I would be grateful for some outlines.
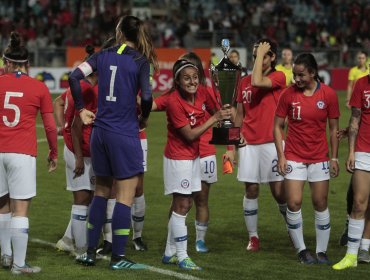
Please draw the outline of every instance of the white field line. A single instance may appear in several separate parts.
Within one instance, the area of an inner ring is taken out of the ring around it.
[[[157,267],[149,266],[148,266],[147,270],[161,274],[174,277],[179,279],[190,280],[201,280],[201,278],[172,271],[158,268]],[[35,243],[51,247],[56,248],[56,244],[51,242],[50,242],[35,238],[30,238],[29,241]]]
[[[42,139],[38,139],[37,142],[38,143],[48,142],[47,141],[47,139],[45,138],[40,138]],[[59,137],[56,139],[60,140],[64,138],[62,136],[57,136]]]
[[[44,128],[44,125],[42,124],[36,124],[36,127],[39,128]]]

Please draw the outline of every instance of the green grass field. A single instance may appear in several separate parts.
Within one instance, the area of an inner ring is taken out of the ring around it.
[[[260,189],[259,208],[259,232],[261,243],[261,250],[256,253],[247,252],[245,248],[248,240],[243,214],[242,201],[245,187],[236,180],[236,169],[232,175],[222,175],[220,165],[224,147],[218,147],[219,171],[219,182],[213,185],[210,195],[210,223],[206,241],[210,249],[208,254],[195,253],[194,244],[195,233],[194,226],[194,208],[190,212],[187,219],[189,238],[188,244],[189,254],[204,270],[196,272],[188,272],[180,270],[175,266],[169,266],[161,264],[161,257],[164,251],[167,232],[167,217],[171,198],[163,195],[162,162],[163,149],[166,139],[166,119],[164,113],[152,113],[147,131],[149,144],[148,171],[145,175],[145,194],[147,206],[143,236],[149,247],[148,252],[137,252],[129,248],[127,254],[132,260],[150,265],[153,269],[141,271],[112,271],[108,269],[108,261],[99,261],[96,267],[84,267],[77,265],[72,257],[62,252],[58,252],[51,246],[63,235],[69,219],[72,199],[72,195],[65,190],[65,175],[63,157],[63,140],[59,140],[59,168],[54,174],[48,174],[46,166],[47,142],[39,143],[37,167],[37,196],[32,203],[30,213],[30,239],[27,258],[31,264],[41,266],[43,270],[40,274],[28,276],[33,279],[183,279],[340,279],[367,279],[370,266],[361,264],[357,268],[343,271],[333,271],[331,267],[318,265],[306,266],[298,263],[295,252],[288,237],[283,220],[267,186],[263,184]],[[347,151],[347,144],[344,140],[340,147],[340,163],[341,171],[339,177],[330,181],[329,207],[331,215],[331,237],[328,252],[330,258],[334,261],[338,261],[344,256],[346,249],[337,245],[344,226],[346,214],[345,198],[350,175],[345,170],[344,164]],[[314,215],[308,187],[306,187],[303,205],[304,227],[304,234],[307,247],[315,251]],[[349,110],[344,107],[345,92],[340,92],[340,100],[342,116],[340,122],[342,128],[348,124]],[[0,280],[16,278],[7,271],[0,269]],[[45,138],[43,128],[38,128],[39,138]]]

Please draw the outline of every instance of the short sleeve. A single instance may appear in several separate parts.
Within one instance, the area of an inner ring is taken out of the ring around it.
[[[286,78],[284,73],[280,71],[274,71],[276,72],[272,72],[268,77],[271,81],[272,85],[272,88],[276,89],[277,88],[285,88],[286,86]]]
[[[184,109],[180,103],[176,98],[171,98],[171,102],[168,102],[168,105],[166,111],[169,123],[175,128],[180,128],[185,126],[190,123],[189,122],[186,116]]]
[[[354,86],[349,104],[350,106],[361,109],[362,107],[362,94],[361,79],[359,80],[357,80]]]
[[[285,89],[282,93],[280,98],[278,102],[277,108],[275,114],[275,115],[279,117],[284,118],[288,115],[289,108],[288,95],[288,91],[286,90]]]
[[[328,118],[331,119],[339,118],[340,117],[340,113],[338,99],[336,92],[333,89],[329,88],[329,95],[328,114]]]
[[[169,97],[170,97],[171,92],[166,92],[161,95],[155,98],[154,101],[156,103],[157,109],[158,111],[162,111],[166,110]]]

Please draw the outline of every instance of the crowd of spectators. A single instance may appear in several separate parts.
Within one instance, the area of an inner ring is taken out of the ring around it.
[[[368,0],[359,0],[355,1],[343,0],[211,0],[204,1],[188,0],[156,0],[152,1],[138,0],[125,1],[101,0],[3,0],[0,9],[0,49],[4,48],[11,30],[16,30],[22,34],[30,50],[37,48],[55,48],[69,46],[83,46],[87,44],[101,45],[109,36],[113,35],[117,17],[131,12],[133,5],[147,6],[152,11],[141,15],[146,22],[156,47],[177,47],[181,46],[186,48],[197,47],[208,47],[216,44],[224,36],[231,37],[233,46],[250,48],[251,44],[258,38],[267,37],[274,39],[282,46],[288,45],[294,49],[326,48],[330,47],[342,49],[355,48],[370,49],[370,17],[370,4]]]

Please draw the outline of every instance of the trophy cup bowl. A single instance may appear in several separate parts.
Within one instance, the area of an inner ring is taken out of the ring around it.
[[[223,39],[221,45],[224,56],[222,60],[216,65],[211,65],[211,75],[213,87],[218,96],[219,96],[218,101],[223,108],[230,108],[235,105],[236,93],[241,75],[241,68],[231,62],[228,58],[227,54],[230,48],[230,44],[228,39]],[[240,127],[234,127],[233,123],[229,120],[223,120],[219,122],[217,127],[213,127],[212,138],[209,144],[224,145],[238,145],[240,141]]]

